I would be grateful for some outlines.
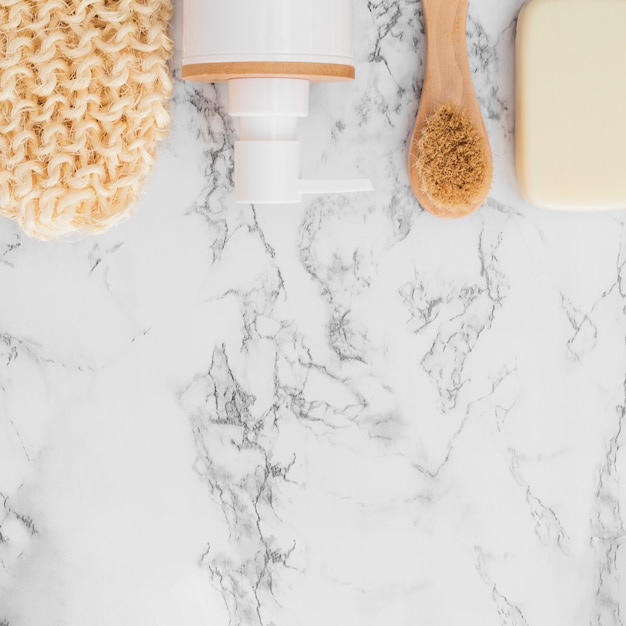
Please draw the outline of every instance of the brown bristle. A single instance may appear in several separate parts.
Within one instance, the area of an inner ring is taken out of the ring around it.
[[[473,207],[485,185],[489,169],[487,153],[484,146],[483,139],[467,115],[456,105],[449,103],[439,107],[426,121],[420,138],[417,145],[417,157],[414,163],[420,177],[423,191],[442,212],[451,214],[468,212]]]

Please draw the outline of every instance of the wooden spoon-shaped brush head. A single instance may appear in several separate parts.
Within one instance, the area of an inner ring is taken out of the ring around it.
[[[489,141],[472,82],[467,53],[466,30],[468,0],[422,0],[427,36],[427,56],[425,77],[416,121],[411,140],[409,155],[409,177],[414,194],[422,207],[435,215],[451,218],[462,217],[472,212],[482,204],[488,195],[493,175],[493,163]]]

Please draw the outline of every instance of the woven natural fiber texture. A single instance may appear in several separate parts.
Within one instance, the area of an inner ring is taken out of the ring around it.
[[[172,87],[167,62],[173,50],[167,27],[171,12],[171,0],[0,0],[0,214],[16,220],[29,235],[42,239],[50,239],[76,233],[102,232],[132,212],[155,158],[157,142],[166,135],[169,124],[168,102]]]

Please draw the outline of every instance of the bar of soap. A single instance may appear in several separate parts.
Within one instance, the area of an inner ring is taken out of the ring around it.
[[[522,10],[518,18],[516,53],[516,164],[520,191],[528,202],[540,208],[592,210],[626,208],[626,0],[532,0]]]

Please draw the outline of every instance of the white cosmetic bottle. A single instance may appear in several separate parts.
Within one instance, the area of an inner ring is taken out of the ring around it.
[[[369,180],[303,180],[300,176],[300,144],[297,139],[297,120],[309,114],[309,82],[352,80],[355,75],[352,34],[352,0],[184,0],[183,78],[192,81],[217,82],[229,81],[229,114],[240,119],[240,139],[235,145],[235,196],[237,202],[259,204],[298,203],[306,193],[342,193],[372,190]]]

